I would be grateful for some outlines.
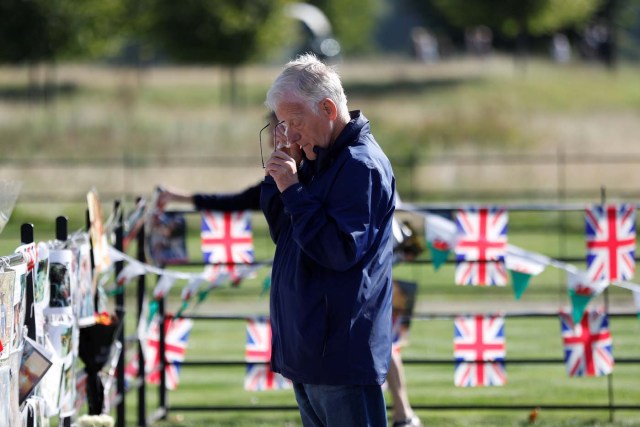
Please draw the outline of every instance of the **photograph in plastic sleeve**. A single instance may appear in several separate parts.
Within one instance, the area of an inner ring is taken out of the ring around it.
[[[187,226],[185,216],[179,213],[166,213],[158,211],[151,217],[151,224],[150,229],[145,230],[145,236],[148,235],[149,249],[151,258],[154,264],[160,266],[182,264],[189,262],[186,242],[186,236]]]
[[[62,379],[62,360],[54,356],[52,360],[52,364],[50,368],[46,373],[41,382],[39,392],[45,401],[46,412],[47,418],[58,414],[59,412],[58,404]]]
[[[50,253],[50,266],[49,270],[50,290],[50,300],[49,307],[53,309],[58,309],[72,311],[72,296],[71,291],[73,254],[71,250],[52,250]]]
[[[77,293],[76,312],[78,323],[80,327],[90,326],[95,323],[94,295],[93,279],[92,275],[90,246],[87,242],[80,245],[78,255]]]
[[[10,405],[11,417],[13,421],[10,425],[13,426],[19,426],[21,421],[21,415],[19,401],[19,379],[18,381],[22,353],[19,351],[14,351],[10,356],[11,373],[10,386]]]
[[[0,273],[0,341],[2,348],[0,351],[0,360],[6,359],[11,351],[13,320],[14,315],[13,298],[13,291],[15,283],[15,271],[5,271]]]
[[[21,404],[28,398],[30,394],[41,380],[52,365],[51,356],[45,349],[27,337],[25,340],[21,360],[19,380],[19,403]]]
[[[10,384],[11,378],[10,368],[9,363],[0,363],[0,426],[11,426],[11,421],[10,394],[11,388]]]
[[[21,345],[23,336],[23,327],[25,319],[26,311],[25,295],[26,291],[26,282],[27,264],[23,263],[16,265],[13,269],[16,272],[14,285],[13,314],[12,345],[12,351],[19,349]]]
[[[103,405],[105,413],[109,412],[115,404],[117,396],[116,377],[116,371],[118,362],[122,348],[122,344],[116,340],[111,347],[109,358],[107,363],[101,370],[99,374],[104,386],[104,403]]]
[[[69,417],[75,413],[75,402],[76,396],[75,379],[75,375],[72,360],[71,363],[67,363],[63,366],[62,381],[59,405],[60,411],[60,415],[64,417]]]
[[[48,306],[50,294],[49,277],[49,249],[46,243],[42,242],[38,242],[38,258],[35,271],[34,290],[34,301],[36,305],[44,307]]]
[[[67,357],[72,353],[73,329],[73,319],[70,315],[56,314],[48,315],[48,322],[46,326],[46,332],[52,345],[57,357],[66,361]]]

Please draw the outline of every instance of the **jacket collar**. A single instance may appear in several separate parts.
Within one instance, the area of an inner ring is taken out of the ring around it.
[[[325,148],[316,146],[312,149],[316,155],[316,160],[312,161],[305,161],[310,169],[309,172],[316,174],[330,167],[344,149],[355,141],[363,129],[368,133],[369,127],[369,122],[359,109],[349,112],[351,118],[334,143]]]

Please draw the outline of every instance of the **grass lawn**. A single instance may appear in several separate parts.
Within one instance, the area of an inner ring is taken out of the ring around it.
[[[609,381],[608,377],[588,378],[568,378],[563,363],[519,364],[507,365],[507,386],[488,388],[458,388],[453,386],[453,365],[449,363],[423,364],[421,360],[451,361],[453,351],[453,325],[450,313],[551,313],[570,304],[566,291],[565,274],[551,267],[534,279],[520,301],[515,301],[510,285],[503,288],[458,287],[453,285],[453,265],[447,264],[435,272],[426,253],[418,263],[400,265],[395,269],[396,277],[417,282],[419,287],[415,319],[411,325],[410,344],[403,350],[410,400],[428,426],[479,426],[527,425],[529,414],[536,406],[555,405],[606,406],[609,402]],[[168,395],[170,405],[180,407],[206,406],[217,407],[228,405],[251,408],[246,410],[191,411],[187,409],[172,411],[162,426],[296,426],[300,424],[296,410],[260,411],[259,406],[295,406],[292,391],[248,392],[243,390],[244,366],[188,367],[182,368],[180,387]],[[507,359],[563,359],[559,320],[555,317],[506,317]],[[187,361],[221,360],[226,361],[242,361],[244,354],[245,322],[238,320],[195,320],[187,354]],[[521,247],[556,257],[564,250],[564,256],[579,257],[584,253],[584,237],[576,230],[580,216],[569,217],[569,232],[560,237],[550,229],[535,231],[541,221],[525,215],[513,215],[509,236],[510,241]],[[200,306],[192,306],[186,313],[255,315],[268,313],[268,300],[260,295],[263,278],[269,269],[262,269],[255,278],[246,280],[238,288],[224,287],[213,291]],[[609,422],[610,413],[606,410],[589,411],[541,409],[536,426],[625,426],[640,423],[640,411],[616,411],[613,424]],[[635,318],[611,317],[610,321],[614,344],[614,355],[618,360],[640,358],[640,322]],[[611,378],[613,402],[620,405],[637,405],[639,397],[636,384],[640,374],[640,363],[618,363]],[[612,309],[633,312],[634,306],[629,291],[613,287],[608,291]],[[261,228],[258,221],[256,234],[257,258],[267,259],[273,248],[260,232]],[[511,410],[474,409],[456,410],[455,405],[475,407],[485,405],[518,406]],[[169,311],[175,311],[180,305],[176,288],[168,303]],[[157,388],[149,387],[149,409],[157,403]],[[130,415],[134,414],[134,397],[128,397]],[[605,298],[599,297],[591,306],[602,306]],[[197,254],[198,241],[190,242]],[[448,409],[433,409],[441,404]],[[134,297],[129,289],[128,301]]]

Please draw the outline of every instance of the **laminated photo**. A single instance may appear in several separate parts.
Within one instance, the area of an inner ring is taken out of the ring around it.
[[[0,362],[0,426],[11,426],[11,418],[10,395],[11,388],[10,384],[11,378],[10,366],[6,359],[4,362]]]
[[[12,268],[15,272],[15,277],[13,299],[13,322],[11,352],[17,350],[21,347],[23,336],[23,328],[26,312],[26,304],[24,303],[26,290],[26,282],[27,266],[26,262],[17,265]]]
[[[19,400],[20,406],[27,399],[52,365],[52,354],[48,352],[45,348],[39,345],[34,341],[26,336],[23,348],[20,368],[19,381]]]
[[[76,389],[74,368],[74,364],[72,358],[63,364],[63,366],[59,405],[61,417],[71,417],[75,412]]]
[[[57,357],[65,361],[66,361],[68,357],[72,357],[73,349],[73,318],[71,315],[61,314],[51,314],[47,316],[46,333],[54,350]]]
[[[62,379],[62,370],[63,366],[62,361],[53,352],[53,347],[47,338],[45,348],[53,354],[52,361],[52,364],[50,368],[46,373],[41,381],[39,393],[43,398],[45,402],[45,413],[48,418],[58,414],[59,412],[58,404]]]
[[[34,300],[35,304],[44,307],[48,306],[50,297],[49,276],[49,249],[46,243],[42,242],[39,242],[37,248],[38,255],[35,272],[34,289]]]
[[[50,265],[49,269],[50,291],[50,298],[49,307],[53,310],[72,313],[72,275],[73,251],[66,249],[60,250],[51,250],[49,256]]]
[[[77,291],[74,296],[78,297],[75,302],[77,320],[80,327],[90,326],[95,323],[94,292],[92,272],[91,261],[91,248],[88,242],[80,245],[78,253]]]
[[[8,358],[11,349],[12,339],[13,320],[14,314],[13,297],[16,275],[15,271],[5,271],[0,273],[0,343],[2,344],[2,348],[0,351],[0,360]]]
[[[10,395],[10,409],[12,422],[9,426],[20,425],[21,415],[19,401],[19,379],[18,381],[22,353],[20,348],[18,351],[12,352],[9,359],[11,370],[11,374],[9,391]]]
[[[45,321],[44,312],[49,306],[50,293],[49,272],[49,249],[46,243],[40,241],[37,246],[37,253],[38,257],[34,273],[34,306],[35,332],[36,342],[41,345],[44,345],[44,325]]]

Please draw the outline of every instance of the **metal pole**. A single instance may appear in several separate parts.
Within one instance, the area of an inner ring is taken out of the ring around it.
[[[122,350],[119,356],[117,368],[117,393],[120,398],[117,407],[117,427],[124,427],[126,422],[125,405],[125,377],[124,373],[125,365],[125,354],[126,350],[125,339],[125,292],[118,292],[116,295],[116,317],[121,324],[117,339],[122,345]],[[117,219],[117,225],[115,228],[115,248],[119,251],[123,251],[123,213],[119,209],[121,201],[117,200],[114,203],[114,212],[119,212]],[[123,261],[119,261],[115,263],[115,277],[117,277],[123,268]]]
[[[145,359],[141,341],[144,337],[138,336],[138,377],[141,382],[138,388],[138,426],[143,427],[147,425],[146,416],[146,393],[145,370]],[[137,291],[137,314],[140,322],[146,322],[147,319],[142,319],[146,290],[146,280],[145,275],[138,276]],[[137,259],[142,262],[146,261],[144,249],[145,239],[145,229],[143,224],[140,229],[137,236]]]
[[[61,242],[65,242],[68,238],[68,218],[64,216],[57,216],[55,224],[56,224],[55,231],[56,240]],[[59,424],[63,427],[70,427],[71,423],[71,416],[67,417],[62,417]],[[74,362],[75,365],[75,359]]]
[[[164,412],[161,419],[166,420],[168,416],[167,391],[166,382],[166,342],[165,325],[166,321],[165,316],[165,298],[163,297],[158,302],[159,333],[160,373],[159,402],[160,409]]]

